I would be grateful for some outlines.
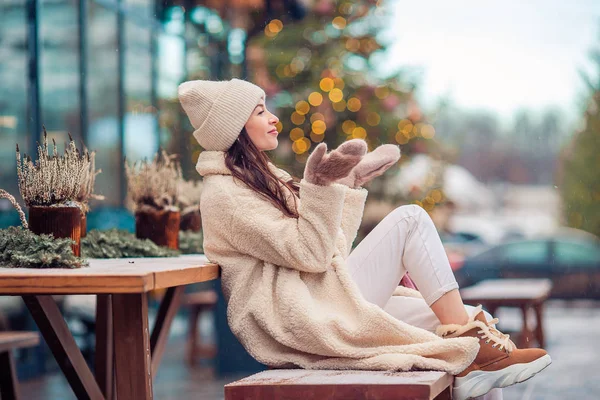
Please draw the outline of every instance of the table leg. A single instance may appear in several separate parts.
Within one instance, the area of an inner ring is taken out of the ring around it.
[[[113,334],[112,311],[112,300],[111,295],[97,295],[96,316],[96,339],[95,362],[95,373],[96,379],[106,399],[106,400],[113,400],[113,379],[114,375],[113,360]]]
[[[150,341],[152,360],[152,375],[155,376],[157,372],[168,338],[170,327],[175,316],[179,308],[185,287],[182,286],[168,288],[162,300],[157,316],[152,332]]]
[[[14,361],[10,350],[4,352],[0,352],[0,398],[3,400],[17,400],[21,397],[19,395],[19,390]]]
[[[523,321],[521,333],[519,340],[519,348],[527,348],[531,347],[530,338],[531,340],[531,331],[528,324],[528,315],[529,305],[523,305],[521,306]]]
[[[543,303],[539,303],[534,306],[534,310],[536,317],[536,321],[537,323],[535,331],[536,337],[539,347],[545,348],[545,341],[543,329]]]
[[[67,326],[53,298],[48,295],[24,295],[23,299],[52,353],[78,399],[105,399],[94,377]]]
[[[117,396],[117,400],[149,400],[153,399],[150,344],[148,322],[148,302],[146,293],[139,293],[135,294],[112,294],[114,347]]]

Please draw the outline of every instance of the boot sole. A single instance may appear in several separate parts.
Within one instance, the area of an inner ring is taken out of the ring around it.
[[[463,377],[459,377],[455,378],[453,390],[453,400],[464,400],[483,395],[495,388],[502,388],[526,381],[550,365],[552,361],[549,355],[545,355],[535,360],[525,364],[515,364],[497,371],[473,371]]]

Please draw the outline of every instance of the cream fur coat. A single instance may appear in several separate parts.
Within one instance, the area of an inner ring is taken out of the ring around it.
[[[208,259],[222,267],[222,289],[228,302],[227,315],[231,330],[254,358],[267,365],[276,367],[316,369],[408,370],[413,369],[442,370],[455,375],[466,368],[475,357],[479,346],[476,338],[443,339],[425,330],[403,323],[363,298],[348,272],[345,261],[360,224],[367,193],[365,189],[350,189],[343,185],[317,186],[303,180],[300,184],[299,219],[290,218],[238,180],[234,180],[224,161],[224,152],[206,150],[200,154],[196,169],[204,178],[201,205],[205,252]],[[290,179],[289,175],[271,164],[272,171],[285,180]],[[289,202],[293,195],[287,190]]]

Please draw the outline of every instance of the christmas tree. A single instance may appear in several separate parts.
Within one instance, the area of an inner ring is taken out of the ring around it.
[[[301,22],[288,22],[284,18],[271,20],[260,35],[250,41],[247,56],[251,79],[266,90],[268,102],[280,119],[280,145],[274,155],[275,161],[290,169],[293,174],[300,177],[311,148],[324,141],[331,150],[347,139],[358,138],[366,140],[370,150],[383,143],[394,143],[402,145],[402,162],[408,160],[412,152],[430,152],[432,147],[437,147],[434,127],[427,123],[413,98],[413,87],[405,81],[399,72],[384,77],[380,72],[380,64],[385,62],[387,45],[382,34],[392,22],[388,16],[392,12],[379,1],[348,1],[320,0]],[[380,187],[383,180],[378,178]]]
[[[584,128],[575,135],[569,147],[563,155],[563,169],[561,191],[564,209],[564,215],[566,222],[569,226],[587,231],[600,236],[600,120],[600,87],[594,91],[584,116]]]

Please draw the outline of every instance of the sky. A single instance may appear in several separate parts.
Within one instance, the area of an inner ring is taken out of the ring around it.
[[[434,106],[439,98],[446,98],[462,109],[481,109],[490,111],[504,118],[511,118],[516,110],[525,108],[538,113],[550,107],[559,108],[567,119],[575,119],[581,112],[581,98],[586,91],[578,70],[595,71],[589,57],[590,48],[600,45],[600,0],[478,0],[428,0],[410,1],[388,0],[388,6],[394,10],[393,24],[388,33],[393,40],[389,50],[389,65],[416,68],[421,71],[418,99],[425,108]]]

